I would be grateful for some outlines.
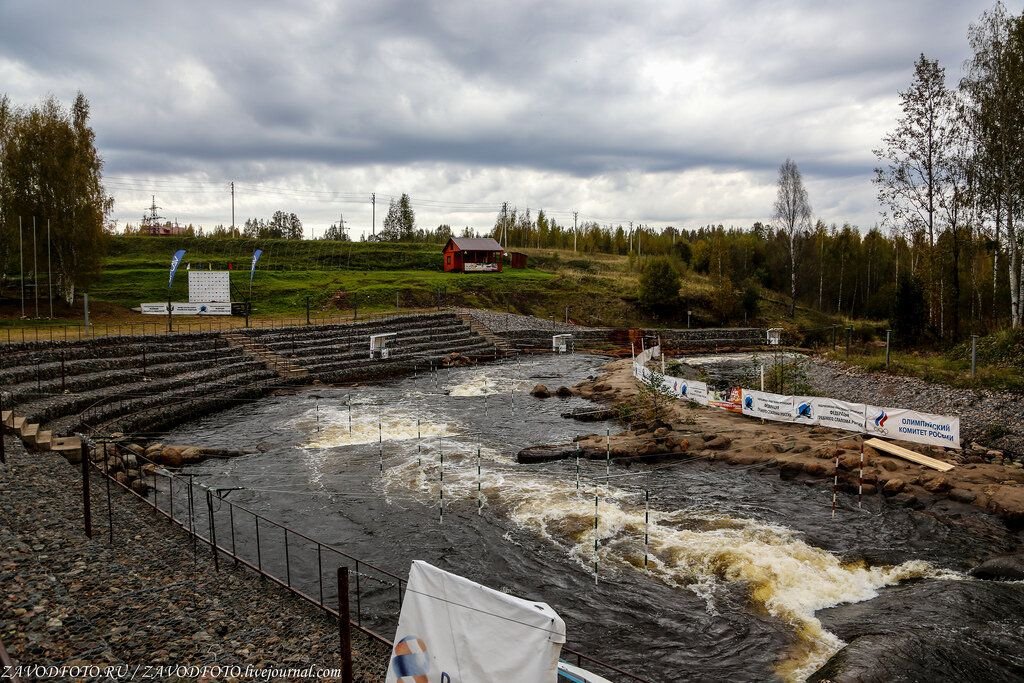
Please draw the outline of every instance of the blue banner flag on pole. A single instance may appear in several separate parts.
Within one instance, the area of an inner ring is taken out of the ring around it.
[[[169,276],[168,289],[172,286],[176,271],[182,259],[186,252],[184,249],[180,249],[175,252],[172,258]]]
[[[255,270],[257,263],[261,256],[263,252],[261,249],[256,249],[253,254],[250,272],[250,283],[252,283],[253,278]]]

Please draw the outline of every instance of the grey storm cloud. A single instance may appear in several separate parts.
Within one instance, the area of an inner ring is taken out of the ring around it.
[[[721,198],[721,219],[763,218],[770,209],[775,170],[785,157],[796,158],[810,184],[815,208],[833,220],[872,221],[876,211],[870,186],[872,151],[897,114],[896,92],[908,84],[914,60],[921,51],[942,61],[953,83],[967,54],[966,30],[990,2],[742,2],[341,2],[33,2],[13,0],[0,4],[0,87],[15,103],[29,104],[50,93],[67,102],[79,88],[90,98],[98,143],[111,175],[172,179],[180,177],[269,181],[292,187],[328,187],[335,183],[418,183],[416,190],[443,199],[451,193],[438,169],[464,169],[456,178],[475,178],[459,194],[488,191],[482,202],[503,196],[539,202],[563,196],[558,206],[574,206],[606,189],[623,197],[601,197],[601,212],[655,221],[714,220],[714,192],[732,192]],[[672,186],[674,174],[691,174],[691,182],[672,204],[636,206],[623,193]],[[424,168],[420,177],[402,176],[399,169]],[[699,174],[711,179],[701,198]]]

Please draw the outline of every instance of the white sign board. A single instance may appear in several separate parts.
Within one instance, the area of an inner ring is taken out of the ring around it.
[[[232,315],[231,303],[211,302],[193,303],[171,302],[171,315]],[[167,315],[167,302],[159,303],[144,303],[140,305],[141,314],[158,315]]]
[[[742,389],[742,413],[752,417],[787,422],[793,422],[794,405],[793,397],[752,390]]]
[[[815,397],[812,401],[814,414],[818,425],[842,430],[858,432],[864,431],[866,408],[865,404],[848,402],[837,399]]]
[[[189,290],[189,303],[208,303],[213,302],[230,303],[231,299],[230,288],[230,271],[216,271],[188,270]]]
[[[879,407],[868,405],[866,409],[865,431],[870,435],[934,445],[949,448],[960,448],[960,429],[959,418],[935,415],[909,410]]]
[[[672,377],[665,377],[666,382],[673,393],[680,398],[685,399],[703,405],[708,405],[709,394],[707,384],[701,381]]]
[[[565,623],[547,604],[514,597],[441,570],[421,561],[415,561],[411,569],[385,683],[555,683],[561,647],[565,640]]]

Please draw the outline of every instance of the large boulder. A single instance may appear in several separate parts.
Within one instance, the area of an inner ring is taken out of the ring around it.
[[[538,384],[533,387],[530,393],[533,396],[539,398],[547,398],[551,396],[551,393],[548,389],[544,384]]]
[[[555,396],[562,398],[568,398],[573,396],[573,391],[569,388],[564,386],[560,386],[555,392]]]
[[[1024,554],[1015,554],[992,557],[970,571],[971,575],[980,579],[1004,581],[1024,581]]]
[[[532,464],[548,462],[567,459],[575,456],[577,452],[575,444],[557,444],[555,445],[544,445],[527,447],[519,451],[516,456],[517,462],[524,464]]]

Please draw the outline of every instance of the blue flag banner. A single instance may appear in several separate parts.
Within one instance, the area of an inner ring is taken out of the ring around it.
[[[253,278],[255,270],[257,263],[261,256],[263,252],[261,249],[256,249],[253,254],[250,272],[250,283],[252,283]]]
[[[168,286],[168,290],[172,286],[176,271],[186,252],[184,249],[180,249],[175,252],[172,258],[171,263]]]

